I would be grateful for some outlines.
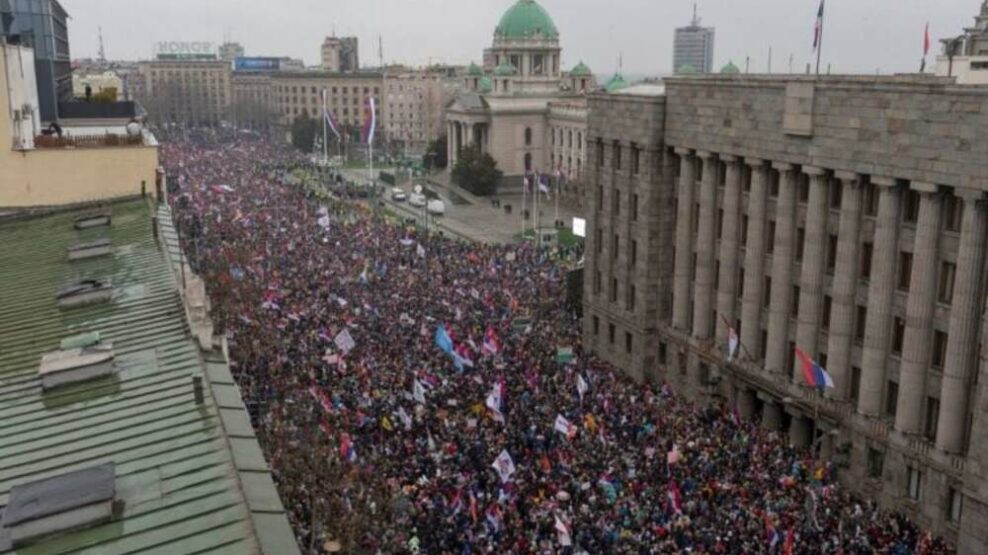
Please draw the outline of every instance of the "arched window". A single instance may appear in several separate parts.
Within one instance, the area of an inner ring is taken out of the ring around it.
[[[525,146],[531,146],[532,144],[532,129],[530,128],[526,128],[525,131],[524,138],[525,142]]]
[[[527,172],[531,172],[532,170],[532,154],[530,153],[525,153],[524,158],[524,163],[525,171]]]

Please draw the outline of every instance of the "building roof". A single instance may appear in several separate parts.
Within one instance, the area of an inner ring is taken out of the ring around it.
[[[147,549],[171,554],[212,553],[298,554],[298,549],[246,411],[221,352],[202,353],[192,337],[171,264],[180,256],[168,206],[153,207],[142,198],[99,207],[99,214],[110,213],[110,225],[87,228],[76,220],[96,209],[82,209],[0,223],[0,297],[0,421],[0,507],[10,505],[12,488],[34,483],[56,484],[76,471],[113,463],[115,514],[110,522],[37,540],[15,550],[19,554],[122,554]],[[43,391],[38,367],[43,355],[60,349],[63,338],[99,331],[101,340],[113,348],[113,374]],[[84,278],[97,278],[112,285],[113,295],[108,302],[60,309],[58,295],[65,285]],[[111,255],[69,262],[68,247],[106,237],[112,248]],[[0,553],[12,553],[10,529],[0,528]],[[195,402],[193,376],[202,376],[204,403]],[[159,218],[161,243],[152,235],[152,214]]]
[[[588,76],[592,75],[591,69],[581,60],[570,72],[570,76]]]
[[[517,39],[532,38],[555,39],[559,36],[557,29],[551,17],[535,0],[519,0],[505,12],[495,30],[495,37]]]
[[[732,62],[734,61],[730,61],[725,65],[724,65],[720,71],[720,73],[725,74],[740,74],[740,69]]]
[[[625,88],[628,87],[628,83],[620,73],[615,73],[609,81],[605,84],[604,88],[607,92],[612,93]]]
[[[479,92],[484,93],[488,93],[492,92],[493,88],[493,81],[491,77],[484,75],[480,80],[478,86]]]
[[[518,71],[516,67],[507,61],[504,61],[493,70],[494,74],[500,76],[516,75]]]
[[[473,76],[479,76],[484,74],[482,68],[472,61],[467,70],[468,75]]]
[[[685,74],[693,74],[697,72],[696,68],[691,64],[687,63],[682,65],[678,68],[678,73]]]

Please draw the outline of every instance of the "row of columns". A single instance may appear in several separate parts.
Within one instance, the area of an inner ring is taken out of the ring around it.
[[[479,145],[482,150],[487,142],[487,126],[484,124],[469,123],[450,120],[447,123],[447,153],[448,167],[451,169],[456,162],[463,148],[475,145]]]
[[[830,174],[823,169],[804,166],[799,170],[787,163],[770,164],[780,175],[774,238],[769,238],[766,220],[770,169],[764,160],[745,159],[752,172],[748,202],[748,230],[743,263],[746,273],[741,309],[741,342],[751,358],[759,354],[765,297],[766,245],[772,240],[771,278],[764,368],[767,372],[789,374],[801,384],[800,368],[786,368],[791,331],[798,346],[814,358],[824,350],[820,338],[827,257]],[[727,325],[735,320],[739,267],[742,162],[734,156],[676,148],[680,163],[674,269],[672,326],[700,339],[715,338],[726,345]],[[958,193],[963,212],[938,421],[937,447],[955,453],[963,450],[972,377],[976,368],[988,218],[980,192]],[[939,239],[944,201],[939,187],[917,182],[910,185],[920,198],[907,307],[895,427],[906,434],[922,434],[926,380],[932,357],[933,318],[936,305]],[[868,295],[857,412],[869,416],[880,417],[891,338],[904,187],[893,179],[870,177],[879,194]],[[831,291],[831,317],[826,343],[828,369],[835,381],[834,397],[843,401],[849,397],[859,271],[863,194],[861,175],[835,171],[833,186],[842,188],[836,259]],[[797,192],[800,171],[810,176],[802,262],[795,275]],[[715,292],[717,198],[720,162],[726,162],[718,284]],[[790,330],[792,302],[799,302],[795,330]],[[697,183],[697,159],[702,161],[702,179]],[[792,299],[794,283],[799,285],[799,299]],[[700,205],[694,222],[694,206],[698,199]],[[693,251],[697,255],[693,278]]]

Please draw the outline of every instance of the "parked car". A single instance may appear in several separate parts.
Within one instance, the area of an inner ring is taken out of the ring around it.
[[[409,197],[408,201],[411,206],[418,207],[426,207],[427,201],[425,195],[418,193],[414,193]]]
[[[439,200],[429,200],[427,206],[427,212],[432,215],[441,216],[445,214],[445,205],[443,201]]]
[[[406,201],[408,197],[402,189],[398,188],[393,188],[391,191],[391,199],[396,202],[402,202]]]

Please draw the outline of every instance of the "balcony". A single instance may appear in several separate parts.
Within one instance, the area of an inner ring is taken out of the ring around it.
[[[133,146],[145,146],[144,134],[132,135],[104,133],[104,134],[61,136],[53,135],[39,135],[34,138],[34,145],[36,149],[55,149],[88,148],[122,147]]]

